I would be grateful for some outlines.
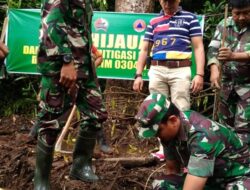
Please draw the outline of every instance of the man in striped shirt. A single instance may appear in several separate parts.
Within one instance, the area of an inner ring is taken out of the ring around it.
[[[137,69],[133,86],[134,91],[141,91],[143,86],[142,73],[145,66],[147,58],[152,48],[152,55],[151,66],[148,74],[149,78],[149,89],[150,93],[160,93],[171,99],[172,102],[182,111],[190,109],[190,88],[192,93],[196,93],[203,89],[203,82],[205,58],[202,36],[202,31],[197,18],[194,14],[183,10],[179,5],[181,0],[159,0],[162,8],[160,15],[152,19],[147,27],[143,43],[137,64]],[[196,64],[196,74],[191,83],[191,62],[192,48],[193,46]]]

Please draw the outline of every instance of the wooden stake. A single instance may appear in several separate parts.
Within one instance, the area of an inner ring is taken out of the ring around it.
[[[65,125],[56,143],[55,148],[55,152],[67,153],[71,153],[73,152],[69,152],[62,150],[61,149],[62,143],[65,136],[69,128],[73,117],[75,112],[76,112],[77,107],[74,103],[74,105],[69,116]]]
[[[226,37],[226,28],[227,24],[228,10],[228,4],[225,5],[224,20],[224,24],[223,33],[221,47],[224,47],[224,45]]]
[[[104,162],[102,161],[109,162],[118,162],[123,166],[127,168],[140,167],[142,166],[153,165],[157,163],[157,158],[153,157],[154,156],[151,156],[147,157],[124,157],[112,158],[96,159],[99,161]]]
[[[227,27],[226,29],[227,24],[228,10],[228,4],[225,5],[224,20],[224,24],[222,36],[221,47],[224,47],[225,45],[226,35]],[[217,120],[218,118],[218,114],[217,116],[219,104],[220,100],[219,96],[220,90],[218,89],[216,89],[214,100],[213,118],[213,120]],[[220,81],[221,83],[222,73],[222,67],[220,63],[219,68],[219,80],[218,80],[220,87],[221,85]]]
[[[2,31],[0,41],[3,42],[6,34],[7,25],[8,21],[8,19],[6,16],[4,19]]]

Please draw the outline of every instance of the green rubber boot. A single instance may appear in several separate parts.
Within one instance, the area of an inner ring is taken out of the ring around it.
[[[43,142],[40,137],[38,137],[36,155],[36,165],[34,181],[34,190],[50,190],[50,170],[51,172],[53,158],[54,146],[50,146]]]
[[[99,177],[93,172],[92,167],[92,156],[96,141],[96,137],[97,131],[83,131],[81,128],[76,142],[75,147],[73,154],[73,161],[72,166],[70,172],[70,178],[80,180],[86,182],[95,182],[99,180]]]

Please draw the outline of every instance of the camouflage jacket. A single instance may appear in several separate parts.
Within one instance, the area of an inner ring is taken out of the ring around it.
[[[60,1],[44,0],[42,2],[41,15],[40,38],[40,44],[38,54],[38,68],[40,72],[45,74],[53,71],[58,72],[63,64],[61,60],[62,60],[63,55],[68,54],[72,56],[75,64],[83,64],[87,60],[86,56],[90,57],[90,48],[92,44],[91,39],[91,21],[93,13],[92,8],[92,0],[68,0]]]
[[[250,175],[250,156],[248,146],[242,143],[238,136],[233,132],[231,128],[226,127],[207,118],[194,111],[181,112],[181,129],[177,137],[173,140],[167,143],[163,141],[167,160],[176,160],[182,165],[187,167],[190,174],[195,176],[206,177],[211,177],[218,181],[229,181],[235,178],[247,175]]]
[[[222,64],[222,87],[223,93],[226,98],[229,96],[230,91],[234,88],[238,95],[242,97],[247,95],[245,94],[250,91],[250,76],[249,74],[250,70],[250,62],[243,62],[229,61]],[[226,32],[225,47],[229,47],[234,52],[250,52],[250,26],[244,28],[239,30],[231,16],[226,21]],[[218,53],[218,50],[221,46],[222,37],[224,25],[224,20],[222,20],[217,26],[214,36],[210,43],[207,56],[208,60],[208,66],[214,63],[218,65],[221,64],[216,57]],[[249,84],[249,85],[245,86],[241,85]],[[250,95],[246,96],[250,97]]]

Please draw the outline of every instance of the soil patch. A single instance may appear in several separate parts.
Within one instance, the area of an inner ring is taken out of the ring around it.
[[[155,147],[158,147],[156,139],[149,141],[138,139],[137,134],[136,127],[128,125],[127,127],[117,126],[115,134],[111,137],[110,132],[113,126],[109,123],[105,131],[108,141],[112,146],[114,150],[112,154],[108,155],[102,154],[96,147],[95,154],[94,165],[96,172],[102,179],[96,183],[86,183],[75,180],[70,180],[68,176],[72,161],[72,155],[59,153],[55,154],[51,176],[51,190],[78,190],[82,189],[111,190],[128,190],[135,189],[137,190],[150,189],[150,187],[146,188],[146,184],[151,184],[152,178],[149,179],[149,177],[155,169],[159,168],[163,163],[152,162],[152,159],[150,158],[144,162],[137,162],[136,158],[145,158],[150,156],[149,152],[155,151]],[[33,189],[33,182],[35,163],[35,142],[31,142],[27,140],[27,136],[31,127],[32,127],[33,120],[24,116],[14,116],[12,117],[0,119],[0,188],[13,190],[28,189],[26,190]],[[134,162],[130,161],[134,158]]]

